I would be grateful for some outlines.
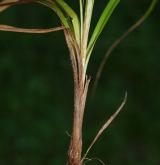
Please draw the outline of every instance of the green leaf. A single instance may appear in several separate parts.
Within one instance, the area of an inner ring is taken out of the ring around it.
[[[102,14],[100,17],[100,18],[96,26],[92,35],[88,46],[87,53],[88,58],[89,58],[96,42],[99,36],[103,30],[109,19],[117,5],[119,4],[120,0],[110,0],[107,5]]]
[[[80,44],[80,37],[81,39],[80,34],[80,23],[79,19],[77,15],[71,7],[63,0],[56,0],[56,1],[60,6],[66,13],[71,19],[73,25],[74,33],[77,43]]]

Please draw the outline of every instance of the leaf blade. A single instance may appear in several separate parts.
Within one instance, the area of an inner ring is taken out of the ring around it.
[[[60,6],[66,13],[70,18],[71,16],[72,21],[71,19],[73,25],[75,38],[76,38],[77,43],[80,45],[80,37],[81,39],[80,34],[80,30],[81,32],[80,27],[80,22],[78,17],[74,10],[63,0],[56,0],[56,1]]]
[[[93,33],[90,40],[88,47],[88,55],[89,57],[97,40],[99,36],[103,30],[109,19],[113,12],[117,6],[119,4],[120,0],[110,0],[102,13],[99,20],[98,21]]]

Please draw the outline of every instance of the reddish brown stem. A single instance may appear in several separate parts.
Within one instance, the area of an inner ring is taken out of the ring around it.
[[[69,148],[68,153],[68,165],[82,165],[81,157],[82,149],[82,129],[84,112],[86,100],[88,89],[89,84],[90,80],[86,75],[83,67],[82,60],[79,48],[71,32],[67,29],[64,30],[64,31],[67,44],[70,51],[70,56],[72,65],[74,80],[74,106],[73,125],[71,139]]]
[[[86,80],[85,85],[82,80],[77,84],[75,81],[75,90],[74,107],[74,114],[73,127],[71,140],[69,149],[68,153],[69,157],[68,164],[71,165],[81,165],[82,161],[81,163],[82,144],[82,128],[84,112],[86,99],[88,89],[89,81],[91,80],[87,79]]]

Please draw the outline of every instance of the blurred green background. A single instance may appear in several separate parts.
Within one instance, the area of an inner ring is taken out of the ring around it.
[[[71,132],[72,117],[73,109],[73,86],[71,66],[67,49],[62,32],[53,33],[42,35],[21,34],[6,32],[0,32],[0,165],[66,165],[67,151],[70,138],[66,132]],[[126,89],[128,92],[128,100],[123,112],[118,117],[96,144],[88,156],[90,158],[98,158],[104,161],[108,165],[160,165],[160,59],[160,9],[158,4],[152,16],[137,30],[133,33],[113,52],[106,65],[99,83],[94,99],[91,99],[91,94],[88,95],[84,126],[84,151],[86,149],[98,130],[104,122],[116,109],[122,100]],[[131,1],[123,0],[110,20],[101,37],[98,41],[90,62],[88,73],[92,76],[92,81],[94,80],[97,69],[109,45],[137,20],[144,12],[150,4],[151,0]],[[0,23],[32,28],[35,27],[53,27],[60,24],[57,17],[48,9],[40,5],[34,4],[28,4],[26,5],[21,5],[11,8],[0,15]],[[107,1],[100,1],[96,0],[93,26]],[[85,164],[97,165],[101,163],[94,160]],[[79,5],[72,0],[68,2],[74,5],[75,9]]]

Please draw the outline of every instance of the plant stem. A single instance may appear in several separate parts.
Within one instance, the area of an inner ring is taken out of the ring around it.
[[[88,90],[89,80],[89,78],[85,84],[81,81],[77,84],[75,84],[74,101],[74,109],[73,126],[72,135],[70,145],[68,155],[69,153],[69,165],[81,165],[81,161],[82,145],[82,128],[84,112],[86,99],[87,92]],[[81,78],[83,78],[82,76]]]
[[[71,140],[68,152],[68,165],[82,165],[81,159],[82,147],[82,129],[84,112],[86,100],[88,89],[89,84],[90,80],[86,75],[86,73],[83,66],[83,62],[80,55],[81,51],[79,49],[78,43],[77,45],[73,36],[73,33],[67,29],[63,31],[64,32],[66,40],[70,53],[70,57],[72,65],[74,81],[74,106],[73,125],[71,139]]]

